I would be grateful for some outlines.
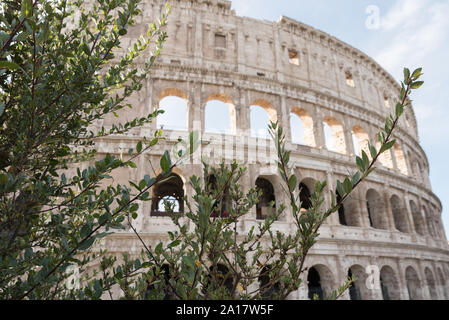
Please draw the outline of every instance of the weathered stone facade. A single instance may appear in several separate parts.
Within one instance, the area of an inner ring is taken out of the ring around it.
[[[274,152],[269,139],[251,137],[250,106],[257,105],[266,110],[270,119],[277,119],[286,129],[295,169],[304,184],[310,188],[316,180],[328,180],[330,190],[336,190],[336,181],[355,169],[355,154],[366,145],[366,138],[374,144],[373,137],[394,105],[399,89],[398,83],[372,59],[358,50],[323,32],[286,17],[281,17],[277,22],[263,21],[237,16],[231,9],[230,0],[148,0],[143,3],[143,13],[138,24],[127,36],[123,48],[132,43],[135,37],[144,32],[147,25],[158,18],[167,1],[173,6],[168,25],[169,38],[143,90],[130,102],[136,107],[120,114],[120,120],[146,115],[165,97],[175,96],[186,100],[187,123],[185,130],[166,130],[167,140],[139,160],[138,169],[122,172],[115,176],[115,181],[123,183],[138,179],[151,170],[148,159],[156,163],[163,152],[189,131],[200,130],[204,143],[202,153],[213,159],[236,159],[249,168],[244,180],[246,188],[254,187],[258,177],[263,177],[273,185],[277,204],[285,199],[273,160]],[[320,239],[307,259],[307,265],[317,271],[322,289],[326,292],[342,284],[349,270],[358,276],[358,295],[363,299],[382,299],[382,289],[366,289],[367,266],[378,266],[383,285],[391,299],[449,299],[449,248],[441,220],[442,204],[431,189],[428,176],[429,168],[427,157],[419,144],[416,120],[412,109],[408,108],[396,131],[397,147],[381,160],[382,164],[345,204],[344,213],[330,217],[321,230]],[[152,215],[151,202],[141,206],[136,226],[146,242],[152,244],[166,238],[167,231],[174,227],[168,217]],[[231,126],[229,134],[205,133],[205,105],[213,99],[229,105]],[[124,154],[143,136],[148,136],[158,127],[155,123],[148,127],[142,128],[125,137],[119,136],[102,140],[98,145],[99,153]],[[107,238],[102,245],[114,252],[138,253],[142,246],[131,232],[122,232]],[[189,199],[193,193],[186,179],[193,174],[202,175],[201,164],[197,155],[190,163],[183,164],[175,171],[183,181],[183,192]],[[293,144],[290,133],[290,119],[295,115],[300,118],[304,126],[305,145]],[[334,151],[326,149],[324,122],[328,125],[333,135]],[[307,271],[303,285],[290,299],[308,298]],[[288,214],[275,227],[288,233],[293,225]],[[239,224],[242,232],[258,221],[255,212]],[[111,125],[112,117],[99,125]]]

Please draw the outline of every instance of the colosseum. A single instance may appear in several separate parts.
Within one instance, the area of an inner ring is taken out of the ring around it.
[[[146,115],[159,106],[167,112],[154,123],[124,136],[109,137],[97,145],[99,153],[121,154],[134,147],[141,137],[150,135],[158,128],[163,128],[166,140],[139,160],[138,169],[120,172],[114,178],[121,183],[138,178],[151,171],[148,160],[157,163],[165,150],[170,149],[179,137],[186,138],[191,131],[201,131],[201,154],[213,162],[237,160],[247,168],[244,183],[245,188],[258,187],[263,189],[263,197],[274,199],[277,205],[287,201],[274,160],[274,147],[265,132],[256,129],[256,120],[278,120],[287,132],[287,143],[305,198],[317,180],[327,180],[329,190],[335,190],[337,180],[356,170],[355,157],[366,146],[368,139],[375,145],[374,136],[393,107],[400,88],[398,82],[371,58],[362,52],[324,32],[284,16],[275,22],[237,16],[228,0],[149,0],[143,2],[142,13],[135,28],[124,39],[123,49],[145,31],[145,27],[159,17],[167,2],[173,7],[167,27],[168,40],[140,94],[133,98],[134,109],[120,113],[120,120]],[[449,299],[449,247],[441,219],[442,204],[432,191],[429,179],[429,164],[425,153],[419,143],[417,121],[412,108],[407,108],[396,132],[398,144],[381,159],[377,169],[355,192],[338,213],[330,217],[321,229],[319,240],[307,258],[308,271],[303,274],[303,284],[289,299],[309,299],[312,293],[327,294],[343,283],[347,275],[356,275],[357,281],[345,295],[343,299]],[[197,156],[183,164],[174,171],[175,178],[153,190],[153,202],[142,205],[135,225],[145,241],[153,245],[164,238],[174,226],[159,201],[173,197],[178,205],[176,210],[184,210],[183,198],[192,199],[192,188],[187,182],[190,175],[202,176],[202,164]],[[107,238],[101,245],[113,252],[139,253],[142,245],[131,231],[122,231]],[[239,226],[242,233],[263,218],[265,198]],[[278,229],[289,233],[293,225],[288,214],[275,224]],[[369,288],[365,283],[371,271],[380,285]],[[110,126],[114,118],[107,118],[99,125]],[[330,205],[330,191],[325,202]]]

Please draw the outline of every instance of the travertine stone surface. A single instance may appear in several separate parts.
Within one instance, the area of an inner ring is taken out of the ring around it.
[[[166,1],[173,6],[167,29],[169,38],[150,76],[139,95],[132,99],[133,109],[120,113],[120,120],[144,115],[153,110],[164,97],[176,96],[187,100],[187,130],[165,130],[166,140],[141,159],[136,170],[117,173],[114,183],[137,180],[152,170],[147,160],[157,163],[164,150],[169,149],[179,137],[187,137],[187,131],[200,130],[204,143],[201,152],[213,161],[237,159],[249,168],[244,180],[245,188],[253,187],[258,176],[272,182],[277,203],[285,199],[274,162],[274,150],[269,139],[251,137],[250,105],[264,107],[271,119],[278,119],[286,129],[296,173],[306,186],[311,186],[318,179],[329,181],[329,190],[336,190],[336,181],[355,169],[355,150],[351,130],[357,140],[359,149],[363,149],[368,137],[374,145],[373,137],[389,112],[393,110],[399,87],[397,82],[369,56],[330,35],[302,23],[283,16],[276,23],[237,16],[231,8],[231,2],[218,0],[148,0],[143,3],[143,15],[125,39],[123,48],[130,44],[145,30],[145,26],[158,18]],[[330,217],[321,230],[320,240],[307,259],[307,265],[316,269],[320,275],[322,289],[327,293],[343,282],[349,270],[360,277],[357,285],[362,299],[383,299],[380,287],[371,290],[364,285],[368,266],[376,266],[391,299],[449,299],[449,248],[441,220],[442,204],[431,189],[429,178],[429,162],[419,142],[416,119],[412,108],[408,107],[396,133],[398,147],[381,159],[382,164],[345,204],[346,227],[340,224],[338,215]],[[145,240],[152,245],[163,239],[173,226],[169,218],[151,216],[151,203],[141,205],[136,225]],[[205,107],[209,100],[220,100],[230,107],[231,130],[229,134],[214,134],[205,132]],[[137,143],[140,137],[151,135],[157,123],[125,136],[110,137],[98,143],[99,153],[124,154]],[[132,233],[126,231],[107,238],[101,245],[113,252],[139,253],[141,244]],[[190,199],[193,191],[187,182],[191,175],[202,175],[201,165],[197,154],[191,162],[181,165],[176,172],[183,179],[185,195]],[[290,117],[295,113],[304,123],[305,146],[291,142]],[[335,139],[335,151],[327,150],[323,122],[330,128]],[[306,271],[303,285],[290,299],[303,299],[308,297],[307,275]],[[256,221],[256,212],[240,223],[240,232],[248,230]],[[292,225],[288,214],[275,225],[278,229],[289,232]],[[370,227],[367,201],[374,218],[376,228]],[[101,125],[108,126],[115,120],[109,117]]]

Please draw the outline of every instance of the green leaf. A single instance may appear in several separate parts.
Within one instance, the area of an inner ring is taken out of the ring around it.
[[[390,141],[382,145],[381,149],[380,149],[379,153],[383,153],[383,152],[387,151],[393,147],[396,141],[397,140],[394,140]]]
[[[366,167],[362,159],[362,157],[361,159],[358,155],[356,158],[356,163],[360,170],[360,171],[364,172],[366,169]]]
[[[410,70],[408,68],[404,68],[404,80],[406,83],[409,78],[410,76]]]
[[[155,248],[155,252],[158,256],[159,255],[162,253],[162,248],[163,244],[161,243],[159,243]]]
[[[93,237],[90,238],[86,240],[79,246],[79,250],[85,250],[91,247],[94,242],[95,242],[95,238]]]
[[[424,81],[418,81],[414,82],[410,85],[411,89],[417,89],[421,87],[424,83]]]
[[[168,151],[165,151],[165,152],[160,161],[160,166],[164,173],[168,173],[170,170],[171,166],[171,162],[170,157]]]
[[[360,174],[361,173],[357,172],[353,175],[352,180],[352,185],[355,185],[360,179]]]
[[[4,106],[5,106],[3,102],[0,101],[0,117],[1,117],[4,111]]]
[[[181,242],[181,240],[176,240],[172,242],[168,245],[168,248],[173,248],[178,246]]]
[[[288,184],[290,192],[291,191],[292,191],[296,188],[297,180],[296,176],[294,175],[292,175],[289,179]]]
[[[419,68],[415,70],[412,75],[412,78],[415,79],[419,78],[422,74],[422,68]]]
[[[90,224],[85,224],[81,229],[80,233],[80,237],[83,238],[87,237],[90,233],[92,231],[91,226]]]
[[[369,159],[365,151],[363,149],[362,151],[362,157],[365,168],[368,168],[370,163]]]
[[[345,194],[344,189],[342,184],[338,179],[337,184],[337,191],[342,198]]]
[[[370,153],[373,159],[377,156],[377,152],[376,148],[372,145],[370,143],[369,147]]]
[[[348,194],[352,191],[353,185],[352,187],[352,183],[349,178],[346,178],[343,184],[344,190],[346,194]]]
[[[138,152],[139,154],[142,150],[142,143],[143,142],[139,141],[136,147],[137,154]]]
[[[16,63],[8,61],[0,61],[0,69],[2,69],[15,70],[19,68],[19,64],[18,66]]]
[[[404,108],[402,104],[401,103],[397,103],[396,106],[396,116],[399,117],[403,114]]]

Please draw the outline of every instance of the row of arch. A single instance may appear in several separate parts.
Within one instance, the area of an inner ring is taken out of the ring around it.
[[[426,267],[424,270],[425,279],[421,280],[415,268],[409,265],[405,270],[405,288],[402,288],[398,275],[392,267],[387,265],[383,266],[378,274],[368,275],[365,269],[360,265],[356,264],[347,269],[345,275],[356,279],[351,285],[348,291],[348,298],[351,300],[367,300],[376,299],[375,288],[376,281],[380,286],[381,297],[376,297],[386,300],[399,300],[404,297],[413,300],[420,300],[428,298],[433,300],[442,299],[449,300],[449,284],[445,277],[441,268],[436,268],[436,277],[430,268]],[[313,299],[315,295],[322,299],[330,295],[333,290],[336,290],[339,285],[336,281],[331,269],[323,264],[318,264],[308,268],[307,279],[307,295],[309,299]],[[379,277],[371,281],[367,281],[368,276]],[[401,291],[405,291],[406,294],[401,295]],[[368,286],[372,283],[372,287]]]
[[[347,145],[349,143],[344,127],[339,120],[331,116],[326,116],[320,124],[315,122],[312,116],[304,108],[294,107],[289,113],[291,142],[317,148],[317,135],[320,135],[321,127],[324,141],[324,147],[330,151],[348,155],[348,150],[353,150],[355,154],[361,155],[363,149],[369,155],[368,144],[370,138],[368,132],[360,125],[356,125],[351,128],[352,145],[349,149]],[[237,134],[237,115],[235,106],[231,98],[225,94],[212,94],[206,100],[202,124],[204,132],[214,133]],[[176,89],[165,89],[159,97],[159,107],[166,112],[157,118],[158,127],[173,130],[188,130],[189,117],[187,96],[183,91]],[[278,117],[276,109],[271,103],[264,99],[256,99],[249,105],[250,115],[250,132],[252,137],[266,138],[270,137],[267,128],[269,121],[276,121]],[[392,169],[396,168],[404,175],[414,174],[417,179],[422,179],[422,167],[417,160],[408,166],[405,153],[397,142],[393,149],[386,152],[378,159],[384,167]],[[380,143],[376,140],[375,144],[379,150]]]
[[[430,236],[436,239],[445,239],[440,220],[424,205],[421,211],[414,200],[409,200],[410,215],[405,201],[395,194],[388,198],[388,204],[380,193],[371,187],[365,194],[365,198],[361,201],[352,194],[338,210],[338,220],[341,225],[352,227],[364,227],[363,212],[367,213],[370,228],[385,230],[393,230],[410,234],[415,232],[422,236]],[[153,190],[153,198],[151,209],[151,216],[164,216],[168,214],[167,202],[173,212],[183,212],[185,191],[183,179],[177,174],[173,173],[170,178],[155,186]],[[255,182],[255,186],[261,193],[256,209],[256,219],[261,220],[274,213],[277,203],[285,199],[278,199],[283,193],[275,191],[276,177],[266,176],[259,176]],[[314,179],[306,178],[301,181],[297,190],[302,204],[302,208],[307,210],[311,207],[310,196],[315,184]],[[227,192],[217,204],[216,210],[212,213],[212,217],[226,216],[231,205]],[[213,192],[215,188],[215,176],[210,176],[206,179],[208,191]],[[387,206],[391,208],[392,222],[389,221]],[[366,211],[359,207],[360,203],[366,206]],[[337,202],[341,196],[335,191]]]

